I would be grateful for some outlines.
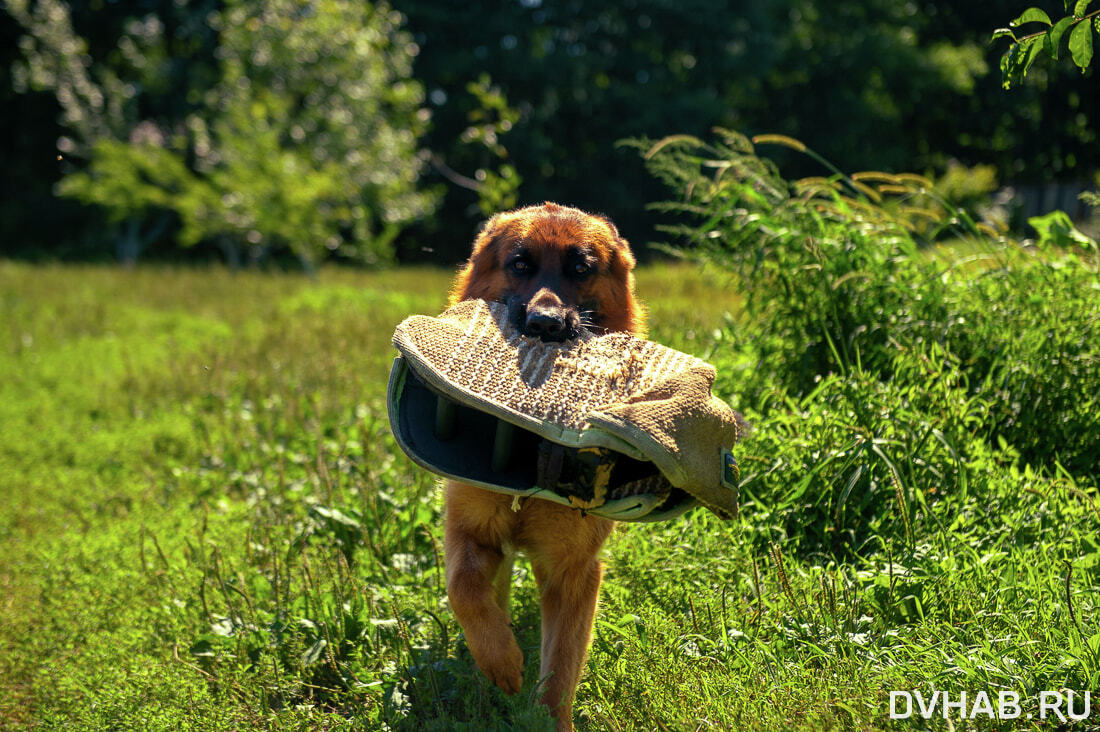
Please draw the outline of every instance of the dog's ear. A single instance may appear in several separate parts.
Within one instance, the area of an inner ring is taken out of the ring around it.
[[[612,273],[625,278],[630,271],[634,269],[636,261],[628,242],[620,233],[610,218],[602,214],[597,214],[593,216],[606,224],[610,231],[613,248],[610,262]]]
[[[498,267],[496,259],[498,243],[497,239],[502,232],[499,223],[500,215],[498,214],[483,224],[474,242],[471,255],[459,271],[452,286],[449,297],[449,307],[462,301],[475,298],[492,299],[492,274]]]
[[[645,334],[646,310],[635,298],[635,282],[633,270],[637,264],[629,243],[620,233],[612,221],[604,215],[596,215],[609,229],[611,247],[608,263],[610,277],[606,280],[609,284],[607,294],[610,306],[605,312],[617,313],[616,317],[609,319],[607,324],[610,329],[629,332],[639,335]]]

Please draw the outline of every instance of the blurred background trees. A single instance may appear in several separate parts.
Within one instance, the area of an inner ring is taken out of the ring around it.
[[[551,199],[610,214],[638,248],[653,237],[654,214],[645,207],[666,195],[633,150],[616,144],[625,138],[683,133],[705,135],[713,126],[793,135],[847,169],[913,170],[940,178],[970,198],[1010,185],[1034,199],[1065,188],[1057,206],[1094,182],[1100,147],[1095,131],[1100,96],[1092,93],[1094,69],[1082,74],[1067,57],[1032,68],[1025,83],[1004,92],[991,32],[1024,9],[1015,0],[980,3],[788,0],[764,3],[634,0],[612,5],[561,0],[449,3],[438,0],[395,0],[393,9],[332,1],[79,3],[56,0],[3,0],[9,12],[0,16],[0,96],[11,113],[1,122],[7,168],[0,211],[0,238],[7,254],[77,256],[152,254],[171,257],[185,244],[193,256],[238,259],[289,251],[307,263],[332,255],[369,262],[461,259],[480,220],[493,209]],[[823,172],[802,157],[779,161],[790,177]],[[57,18],[68,9],[72,39],[62,42]],[[99,107],[87,93],[84,76],[103,96]],[[49,195],[60,178],[69,203]]]
[[[404,226],[433,212],[436,195],[418,183],[424,161],[416,146],[426,124],[422,86],[410,77],[416,46],[399,28],[402,17],[383,4],[372,5],[346,0],[320,0],[306,4],[295,0],[228,0],[220,9],[197,8],[205,17],[189,17],[172,39],[156,13],[126,20],[114,47],[100,61],[72,24],[68,4],[57,0],[7,0],[8,9],[27,31],[20,43],[26,61],[15,64],[16,87],[52,93],[60,108],[59,160],[70,159],[56,192],[99,207],[115,230],[117,257],[129,262],[168,228],[181,246],[215,243],[234,266],[240,263],[243,250],[255,261],[272,252],[289,251],[309,269],[330,253],[371,264],[392,260],[394,239]],[[208,51],[195,59],[198,75],[166,87],[175,60],[171,42]],[[172,96],[183,93],[187,101],[181,106]]]

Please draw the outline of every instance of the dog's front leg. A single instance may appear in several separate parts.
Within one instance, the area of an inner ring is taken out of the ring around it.
[[[510,573],[511,555],[506,546],[515,522],[515,514],[508,507],[506,498],[472,486],[451,482],[446,488],[445,546],[447,589],[452,609],[464,631],[468,646],[478,666],[491,681],[507,693],[517,693],[522,685],[523,657],[511,629],[506,606],[508,579],[501,573]]]
[[[542,630],[540,679],[546,684],[541,700],[556,718],[559,732],[572,731],[572,705],[575,692],[587,655],[602,576],[602,567],[598,559],[598,552],[614,525],[611,521],[594,517],[583,517],[575,510],[546,503],[538,507],[554,518],[526,523],[523,531],[530,547],[531,562],[540,591]]]
[[[572,716],[573,697],[587,655],[603,568],[598,560],[593,559],[585,565],[562,572],[540,570],[535,564],[535,572],[540,584],[542,617],[541,678],[546,680],[542,701],[556,718],[559,732],[573,731]]]

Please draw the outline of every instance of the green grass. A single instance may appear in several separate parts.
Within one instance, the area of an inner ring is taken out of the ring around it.
[[[527,662],[526,687],[516,699],[503,696],[477,672],[446,603],[441,562],[441,502],[436,482],[395,449],[383,403],[393,326],[407,314],[441,309],[450,273],[424,269],[369,273],[324,270],[317,279],[208,269],[0,266],[0,727],[88,729],[542,729],[550,724],[537,699],[538,609],[529,569],[516,566],[515,627]],[[726,524],[699,510],[673,523],[621,526],[605,548],[607,571],[591,656],[577,696],[576,723],[585,729],[891,729],[887,708],[890,690],[1018,691],[1024,714],[1036,713],[1040,689],[1100,690],[1100,505],[1095,474],[1024,458],[1011,442],[977,428],[989,397],[953,386],[964,365],[945,359],[922,376],[883,381],[858,371],[826,376],[804,395],[765,387],[736,278],[681,265],[641,270],[637,289],[650,308],[650,337],[718,363],[721,395],[748,414],[756,428],[739,450],[745,482],[742,518]],[[1005,728],[987,719],[945,721],[938,713],[924,728]],[[1093,724],[1100,724],[1100,699],[1093,698]]]

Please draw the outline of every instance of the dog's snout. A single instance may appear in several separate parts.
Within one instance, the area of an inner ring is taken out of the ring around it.
[[[521,308],[519,324],[523,334],[530,337],[537,337],[544,341],[553,342],[565,341],[575,336],[576,319],[571,308],[566,306],[558,292],[552,286],[541,286]]]
[[[548,309],[529,309],[524,324],[523,331],[525,335],[539,338],[545,341],[560,341],[566,339],[567,325],[564,315],[559,311]]]

